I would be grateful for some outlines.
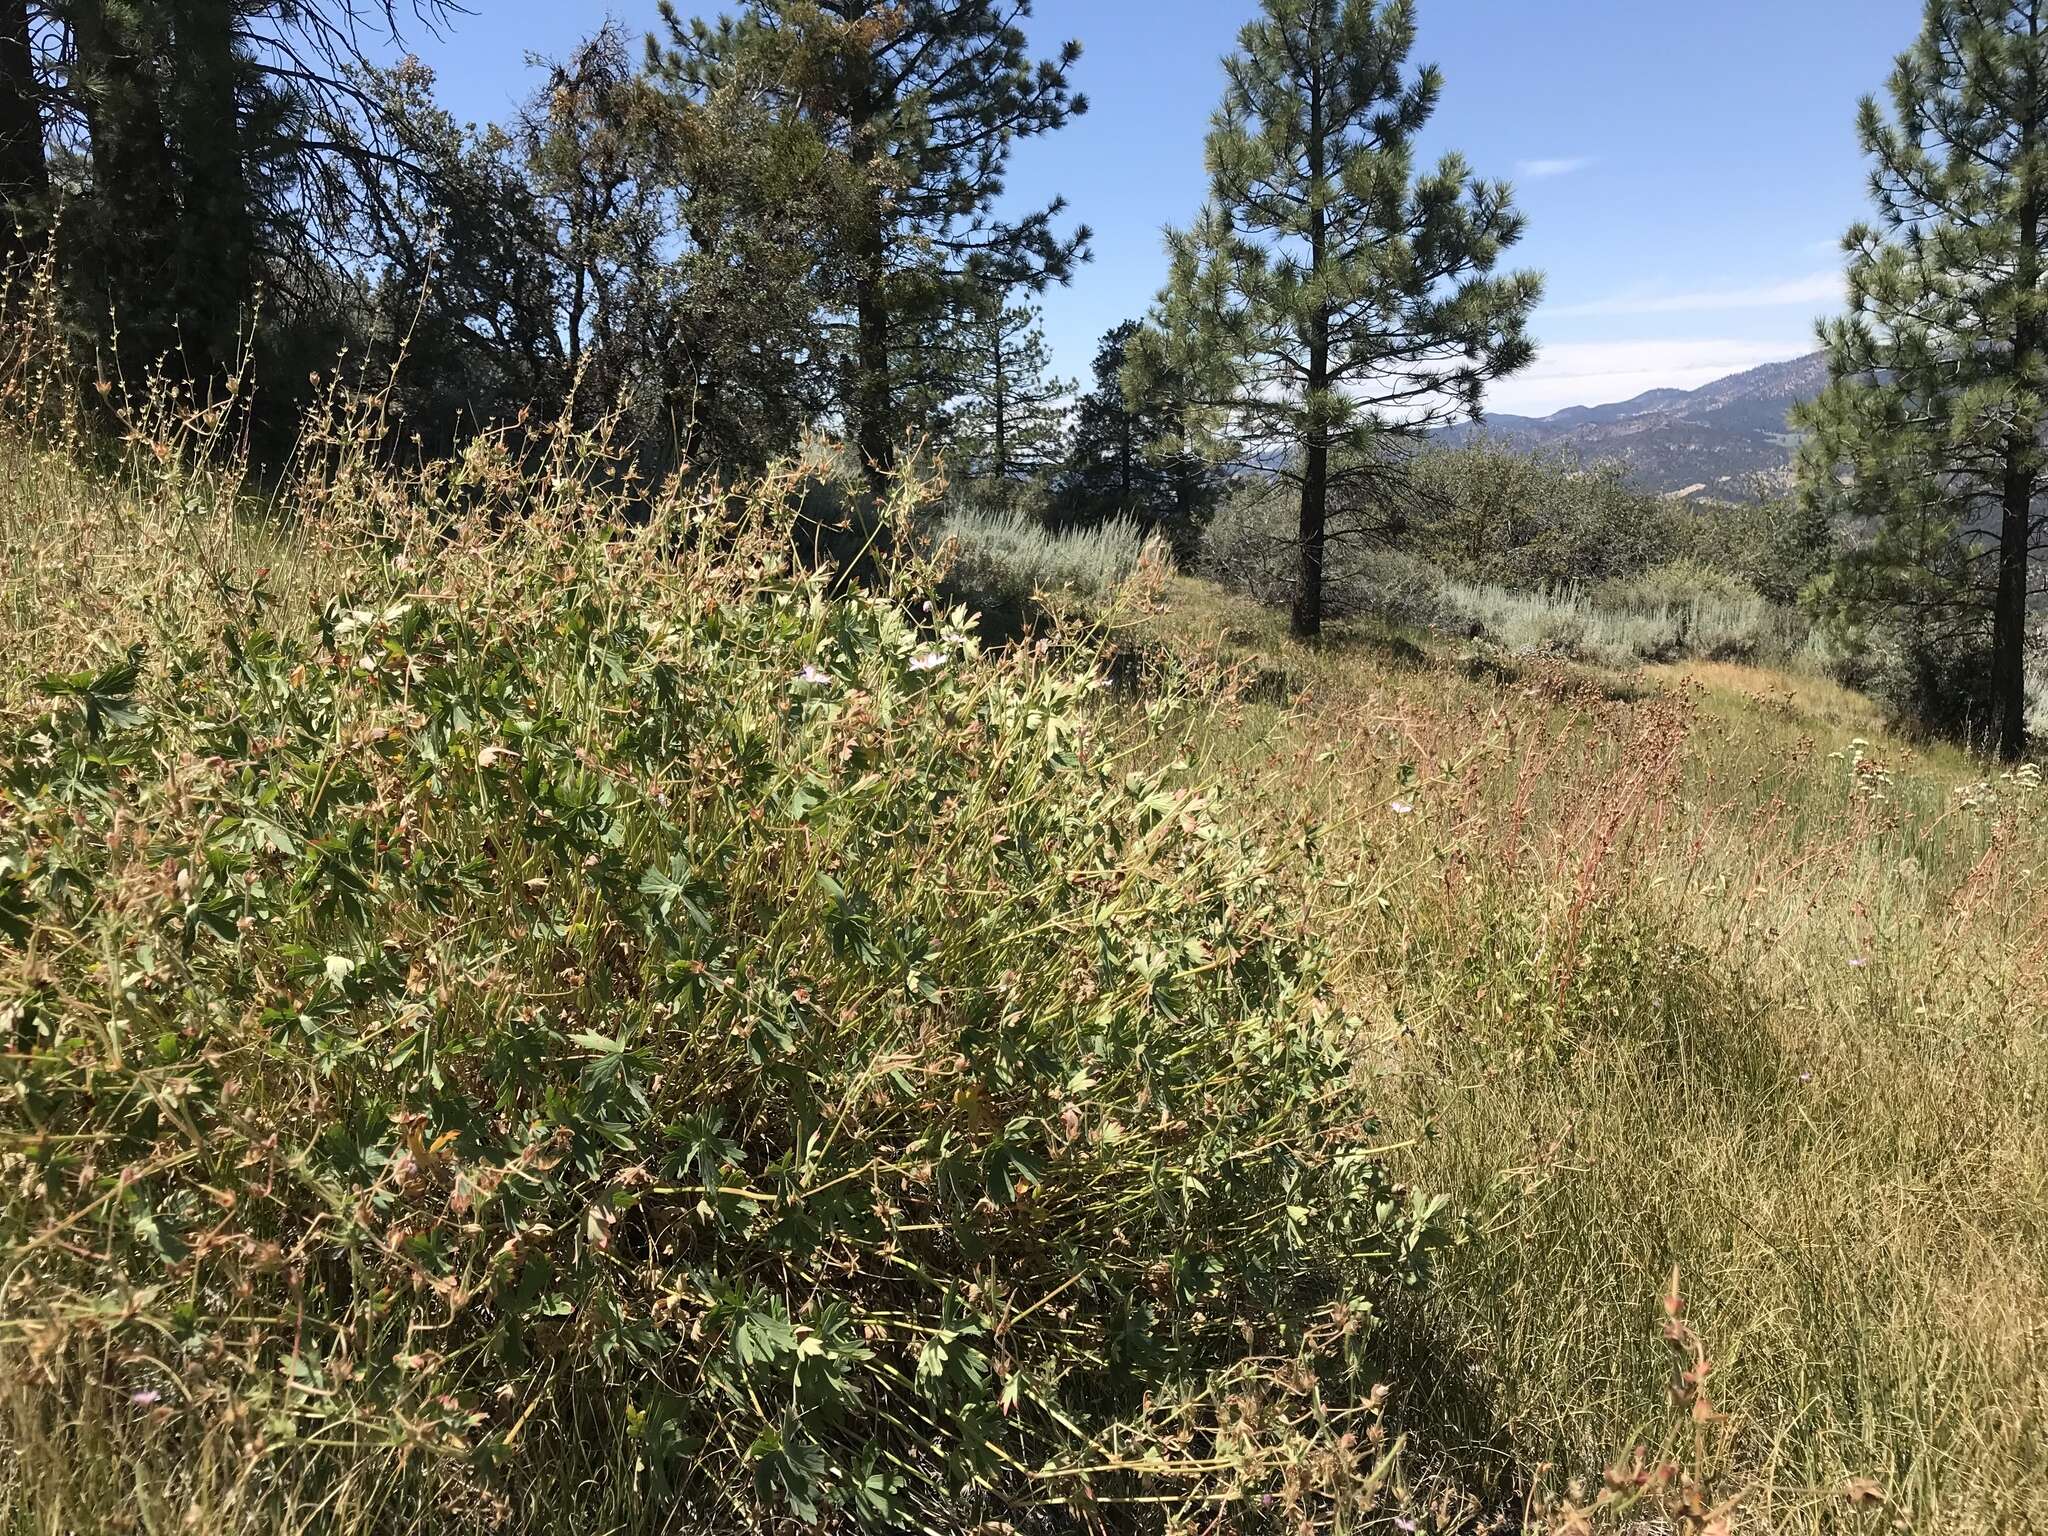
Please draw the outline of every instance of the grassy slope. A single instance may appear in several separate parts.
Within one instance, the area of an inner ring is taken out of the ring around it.
[[[2047,936],[2040,915],[2038,796],[2029,783],[1991,784],[1966,759],[1885,739],[1865,702],[1806,679],[1700,666],[1607,679],[1419,649],[1401,636],[1354,631],[1314,654],[1290,646],[1271,616],[1183,581],[1148,626],[1186,668],[1244,684],[1242,704],[1192,727],[1183,745],[1197,770],[1231,786],[1227,811],[1284,853],[1303,912],[1337,944],[1340,988],[1373,1028],[1373,1084],[1413,1182],[1456,1195],[1470,1228],[1432,1295],[1393,1337],[1410,1415],[1455,1481],[1513,1494],[1541,1461],[1589,1478],[1669,1410],[1654,1302],[1674,1264],[1718,1365],[1710,1390],[1733,1424],[1705,1461],[1745,1494],[1749,1529],[1999,1532],[2048,1525],[2048,1152],[2042,1144]],[[12,479],[11,506],[70,508],[68,528],[10,547],[0,638],[11,680],[148,635],[164,616],[220,601],[266,563],[283,612],[344,581],[349,554],[299,540],[282,559],[247,538],[134,515],[123,493],[41,455]],[[1853,1510],[1839,1489],[1865,1475],[1884,1487],[1887,1509]]]
[[[1399,1069],[1389,1122],[1417,1139],[1404,1164],[1417,1183],[1451,1192],[1471,1218],[1470,1241],[1407,1334],[1413,1407],[1466,1468],[1557,1463],[1563,1476],[1590,1477],[1664,1414],[1670,1370],[1652,1305],[1674,1264],[1717,1365],[1709,1391],[1730,1420],[1724,1466],[1756,1528],[2007,1532],[2048,1526],[2048,1072],[2040,798],[2031,776],[1986,785],[1979,765],[1885,737],[1866,700],[1811,679],[1709,665],[1654,670],[1628,679],[1507,667],[1359,630],[1311,654],[1285,640],[1276,618],[1184,580],[1151,627],[1181,648],[1258,681],[1234,720],[1189,742],[1283,838],[1312,823],[1323,866],[1313,906],[1341,949],[1345,988]],[[1840,1491],[1858,1476],[1883,1486],[1887,1510],[1853,1510]],[[1278,677],[1300,690],[1287,707],[1256,701]]]

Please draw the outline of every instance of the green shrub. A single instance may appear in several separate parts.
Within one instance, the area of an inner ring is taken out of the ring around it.
[[[1434,1208],[1387,1186],[1341,1017],[1263,851],[1220,819],[1202,785],[1129,768],[1091,724],[1097,660],[1048,647],[982,656],[963,612],[918,628],[915,586],[835,597],[759,529],[787,511],[766,494],[745,527],[671,498],[629,532],[571,467],[528,480],[497,464],[493,516],[451,523],[442,491],[336,479],[297,499],[304,549],[361,552],[309,622],[265,577],[212,565],[189,603],[131,609],[147,645],[0,692],[0,1501],[40,1529],[726,1531],[831,1523],[871,1530],[1158,1526],[1180,1498],[1354,1508],[1383,1470],[1359,1351],[1380,1293],[1419,1274]],[[182,531],[139,527],[166,553],[202,519],[226,549],[228,513],[184,503]]]
[[[1291,602],[1298,572],[1297,501],[1295,490],[1284,482],[1263,479],[1241,481],[1222,502],[1204,533],[1198,569],[1226,587],[1269,606],[1283,607]],[[1372,615],[1420,627],[1433,627],[1447,617],[1438,598],[1444,575],[1427,562],[1373,540],[1342,536],[1331,541],[1325,554],[1325,616],[1340,620]]]
[[[1426,449],[1412,459],[1408,523],[1414,549],[1459,579],[1523,590],[1571,587],[1630,577],[1676,558],[1684,550],[1692,511],[1670,501],[1632,489],[1614,465],[1583,466],[1565,458],[1528,454],[1482,440],[1458,446]]]
[[[1682,558],[1626,579],[1605,582],[1591,592],[1592,604],[1601,612],[1657,620],[1670,636],[1661,646],[1661,659],[1695,656],[1711,660],[1751,662],[1786,659],[1803,647],[1807,627],[1796,611],[1769,600],[1748,581],[1719,568]],[[1639,651],[1645,659],[1660,659],[1658,648]]]
[[[1326,567],[1326,600],[1338,615],[1370,605],[1368,568],[1386,548],[1397,548],[1462,581],[1526,591],[1582,586],[1631,577],[1678,558],[1685,549],[1692,511],[1631,489],[1611,466],[1588,468],[1560,459],[1518,452],[1482,440],[1460,446],[1427,446],[1408,457],[1400,484],[1385,490],[1385,503],[1367,520],[1381,531],[1373,538],[1333,537]],[[1271,604],[1294,583],[1298,496],[1293,486],[1273,477],[1245,477],[1231,487],[1204,537],[1202,565],[1225,585]]]
[[[1686,584],[1692,573],[1682,565],[1587,591],[1517,592],[1491,586],[1445,585],[1444,602],[1462,627],[1513,652],[1622,667],[1692,658],[1749,662],[1789,659],[1804,643],[1804,626],[1794,614],[1769,603],[1733,579],[1709,574],[1701,591],[1691,591]]]
[[[1266,606],[1279,607],[1291,602],[1298,568],[1294,535],[1296,521],[1283,486],[1267,480],[1241,480],[1227,490],[1203,534],[1197,568],[1229,590],[1241,593]],[[1354,595],[1334,570],[1326,569],[1325,611],[1331,618],[1345,618]]]
[[[1691,504],[1689,520],[1682,524],[1684,559],[1739,577],[1775,603],[1795,604],[1809,584],[1825,573],[1838,548],[1838,537],[1823,514],[1792,501],[1766,499],[1752,502]]]
[[[1861,625],[1829,624],[1829,671],[1838,681],[1867,693],[1881,704],[1894,727],[1919,736],[1946,739],[1976,748],[1994,743],[1998,712],[1990,681],[1992,646],[1988,625],[1948,622],[1945,613],[1925,619],[1909,614],[1896,621]]]

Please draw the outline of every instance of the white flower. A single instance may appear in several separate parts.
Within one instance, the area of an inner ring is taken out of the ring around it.
[[[912,658],[907,665],[912,672],[925,672],[932,671],[947,665],[950,658],[943,652],[934,650],[922,653]]]
[[[1867,957],[1857,957],[1849,960],[1848,965],[1854,969],[1864,969],[1869,967],[1872,961]]]
[[[1390,802],[1389,809],[1394,815],[1406,817],[1413,814],[1416,808],[1412,803],[1400,800]]]
[[[829,685],[832,681],[831,676],[815,664],[809,664],[796,677],[795,682],[800,685],[817,686]]]

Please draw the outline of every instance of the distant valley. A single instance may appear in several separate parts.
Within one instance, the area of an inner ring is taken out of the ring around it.
[[[1741,372],[1690,391],[1661,388],[1617,404],[1569,408],[1543,418],[1494,415],[1443,434],[1451,442],[1484,437],[1522,450],[1566,454],[1587,463],[1618,462],[1635,485],[1656,494],[1736,500],[1789,484],[1796,439],[1787,420],[1792,407],[1818,395],[1827,381],[1824,354],[1814,354]]]

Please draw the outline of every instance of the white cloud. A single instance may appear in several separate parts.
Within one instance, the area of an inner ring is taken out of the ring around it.
[[[1595,162],[1591,157],[1561,157],[1523,160],[1517,163],[1517,175],[1528,180],[1543,180],[1569,175],[1587,168]]]
[[[1837,308],[1846,300],[1845,280],[1841,271],[1826,271],[1787,281],[1737,288],[1659,294],[1647,292],[1628,293],[1579,304],[1546,307],[1542,313],[1548,318],[1672,314],[1803,307]]]
[[[1659,388],[1695,389],[1733,373],[1806,354],[1814,348],[1811,340],[1757,341],[1714,339],[1566,343],[1540,346],[1536,362],[1527,370],[1488,389],[1488,412],[1542,417],[1570,406],[1616,403]]]

